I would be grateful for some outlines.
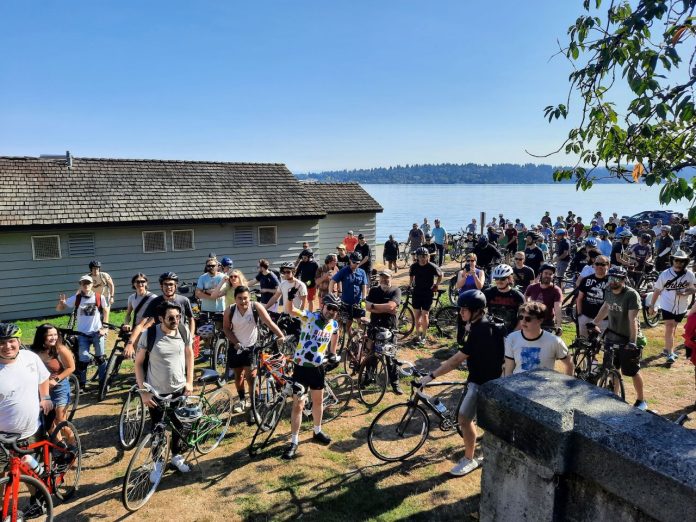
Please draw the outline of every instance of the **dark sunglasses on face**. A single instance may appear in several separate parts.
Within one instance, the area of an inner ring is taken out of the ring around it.
[[[595,261],[594,266],[609,266],[609,264],[607,263],[596,262]]]
[[[147,281],[145,280],[137,280],[136,279],[135,284],[147,284]]]
[[[178,321],[181,319],[180,315],[170,315],[172,316],[167,316],[166,318],[168,322],[173,322]]]
[[[334,312],[338,312],[339,310],[339,308],[337,306],[333,305],[325,305],[327,310],[327,311]]]
[[[290,270],[281,270],[281,274],[289,274],[293,272]]]
[[[517,257],[513,259],[516,261],[524,261],[524,258]]]
[[[536,319],[534,316],[532,316],[518,315],[518,320],[526,322],[530,322]]]
[[[215,268],[218,266],[216,265],[206,265],[206,268]]]

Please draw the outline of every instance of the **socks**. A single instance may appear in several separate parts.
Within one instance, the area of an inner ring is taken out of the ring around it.
[[[294,444],[299,444],[299,433],[292,433],[291,436],[291,443]]]
[[[321,425],[317,426],[315,424],[314,429],[314,433],[317,434],[321,433]]]
[[[241,390],[237,390],[240,400],[241,401],[243,402],[245,399],[245,389],[242,388]]]

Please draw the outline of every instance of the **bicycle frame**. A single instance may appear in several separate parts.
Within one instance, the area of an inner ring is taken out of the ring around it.
[[[184,433],[178,429],[174,423],[173,415],[171,405],[176,402],[183,402],[182,397],[167,400],[165,404],[158,403],[158,407],[164,410],[163,418],[155,426],[152,431],[153,433],[159,430],[163,431],[168,428],[177,433],[188,449],[192,448],[212,430],[221,425],[220,420],[212,417],[205,414],[192,425],[190,430]],[[204,410],[211,405],[203,394],[196,396],[202,401]],[[200,427],[206,423],[204,430]]]
[[[31,476],[43,484],[51,495],[55,494],[56,487],[62,483],[64,473],[56,474],[52,472],[51,450],[58,449],[56,450],[65,451],[65,449],[52,443],[48,440],[43,440],[29,445],[25,448],[21,448],[23,454],[36,454],[40,449],[41,457],[41,462],[44,470],[49,470],[48,472],[44,471],[43,476],[38,474],[26,463],[19,456],[15,455],[13,450],[3,446],[3,451],[7,452],[9,459],[9,475],[12,479],[10,483],[12,484],[12,498],[16,499],[18,494],[19,483],[18,479],[20,475]],[[7,512],[10,497],[5,493],[4,498],[3,513]],[[16,505],[12,508],[16,513]],[[50,480],[46,480],[45,477],[50,477]]]

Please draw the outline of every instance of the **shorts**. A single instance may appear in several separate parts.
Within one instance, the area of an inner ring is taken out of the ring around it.
[[[230,346],[228,349],[227,366],[229,368],[236,368],[251,367],[253,360],[253,349],[251,348],[242,350],[239,354],[234,346]]]
[[[418,310],[429,311],[432,305],[434,298],[433,292],[426,293],[412,293],[412,306],[414,310]]]
[[[314,301],[317,291],[316,287],[312,287],[307,289],[307,298],[309,302]]]
[[[686,314],[686,312],[679,314],[675,314],[666,310],[662,309],[661,310],[662,318],[664,321],[671,320],[676,321],[674,322],[679,323],[682,321]]]
[[[476,411],[479,387],[476,383],[469,382],[467,386],[466,393],[461,403],[458,414],[470,420],[474,420],[476,417]]]
[[[388,262],[395,262],[397,259],[396,255],[391,255],[384,255],[384,260]]]
[[[68,378],[64,378],[61,382],[52,388],[49,393],[52,401],[55,407],[63,407],[68,405],[70,401],[70,383]]]
[[[623,345],[619,350],[615,352],[613,363],[615,367],[620,368],[621,372],[624,376],[631,377],[637,375],[640,369],[641,354],[643,350],[639,349],[628,349]]]
[[[295,363],[292,377],[295,381],[312,390],[323,390],[325,386],[325,374],[323,366],[312,367],[300,366]]]
[[[18,446],[21,448],[38,442],[44,438],[40,435],[41,431],[42,431],[40,427],[38,432],[24,439],[20,439],[18,442]],[[0,450],[0,474],[6,471],[8,468],[9,461],[7,455],[4,451]],[[38,452],[35,457],[38,461],[42,462],[42,457],[39,457]]]

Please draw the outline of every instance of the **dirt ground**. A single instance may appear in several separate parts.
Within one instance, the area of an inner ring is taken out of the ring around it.
[[[284,421],[266,452],[252,459],[248,456],[247,448],[253,432],[240,415],[235,416],[223,446],[194,462],[190,474],[167,472],[151,501],[136,514],[128,514],[120,500],[122,482],[132,451],[125,453],[117,449],[117,418],[129,381],[127,377],[102,403],[96,403],[94,393],[87,393],[75,417],[84,450],[81,488],[73,500],[62,505],[56,501],[56,520],[75,521],[165,520],[188,521],[246,520],[291,520],[295,519],[328,521],[359,520],[477,520],[481,470],[461,478],[452,478],[446,473],[463,454],[461,439],[454,433],[440,431],[431,424],[430,436],[421,451],[404,463],[386,464],[371,455],[366,442],[367,428],[378,412],[390,404],[404,401],[407,396],[397,397],[389,391],[380,405],[370,411],[354,398],[348,410],[338,419],[325,425],[325,431],[334,439],[330,446],[324,447],[311,442],[311,422],[307,422],[302,434],[298,459],[291,462],[283,461],[280,456],[289,438],[289,423]],[[683,412],[694,411],[694,371],[690,363],[682,357],[669,369],[657,355],[661,348],[661,327],[646,331],[651,342],[645,352],[644,377],[647,397],[651,408],[671,419]],[[452,347],[434,342],[428,348],[403,348],[400,358],[413,361],[423,368],[434,368]],[[632,403],[635,397],[632,386],[627,382],[627,402]],[[445,395],[456,397],[455,390],[449,389]],[[409,386],[406,378],[401,385],[408,392]],[[405,275],[400,274],[396,282],[403,283]],[[689,427],[696,428],[696,420],[690,420]],[[464,373],[451,377],[464,378]]]

